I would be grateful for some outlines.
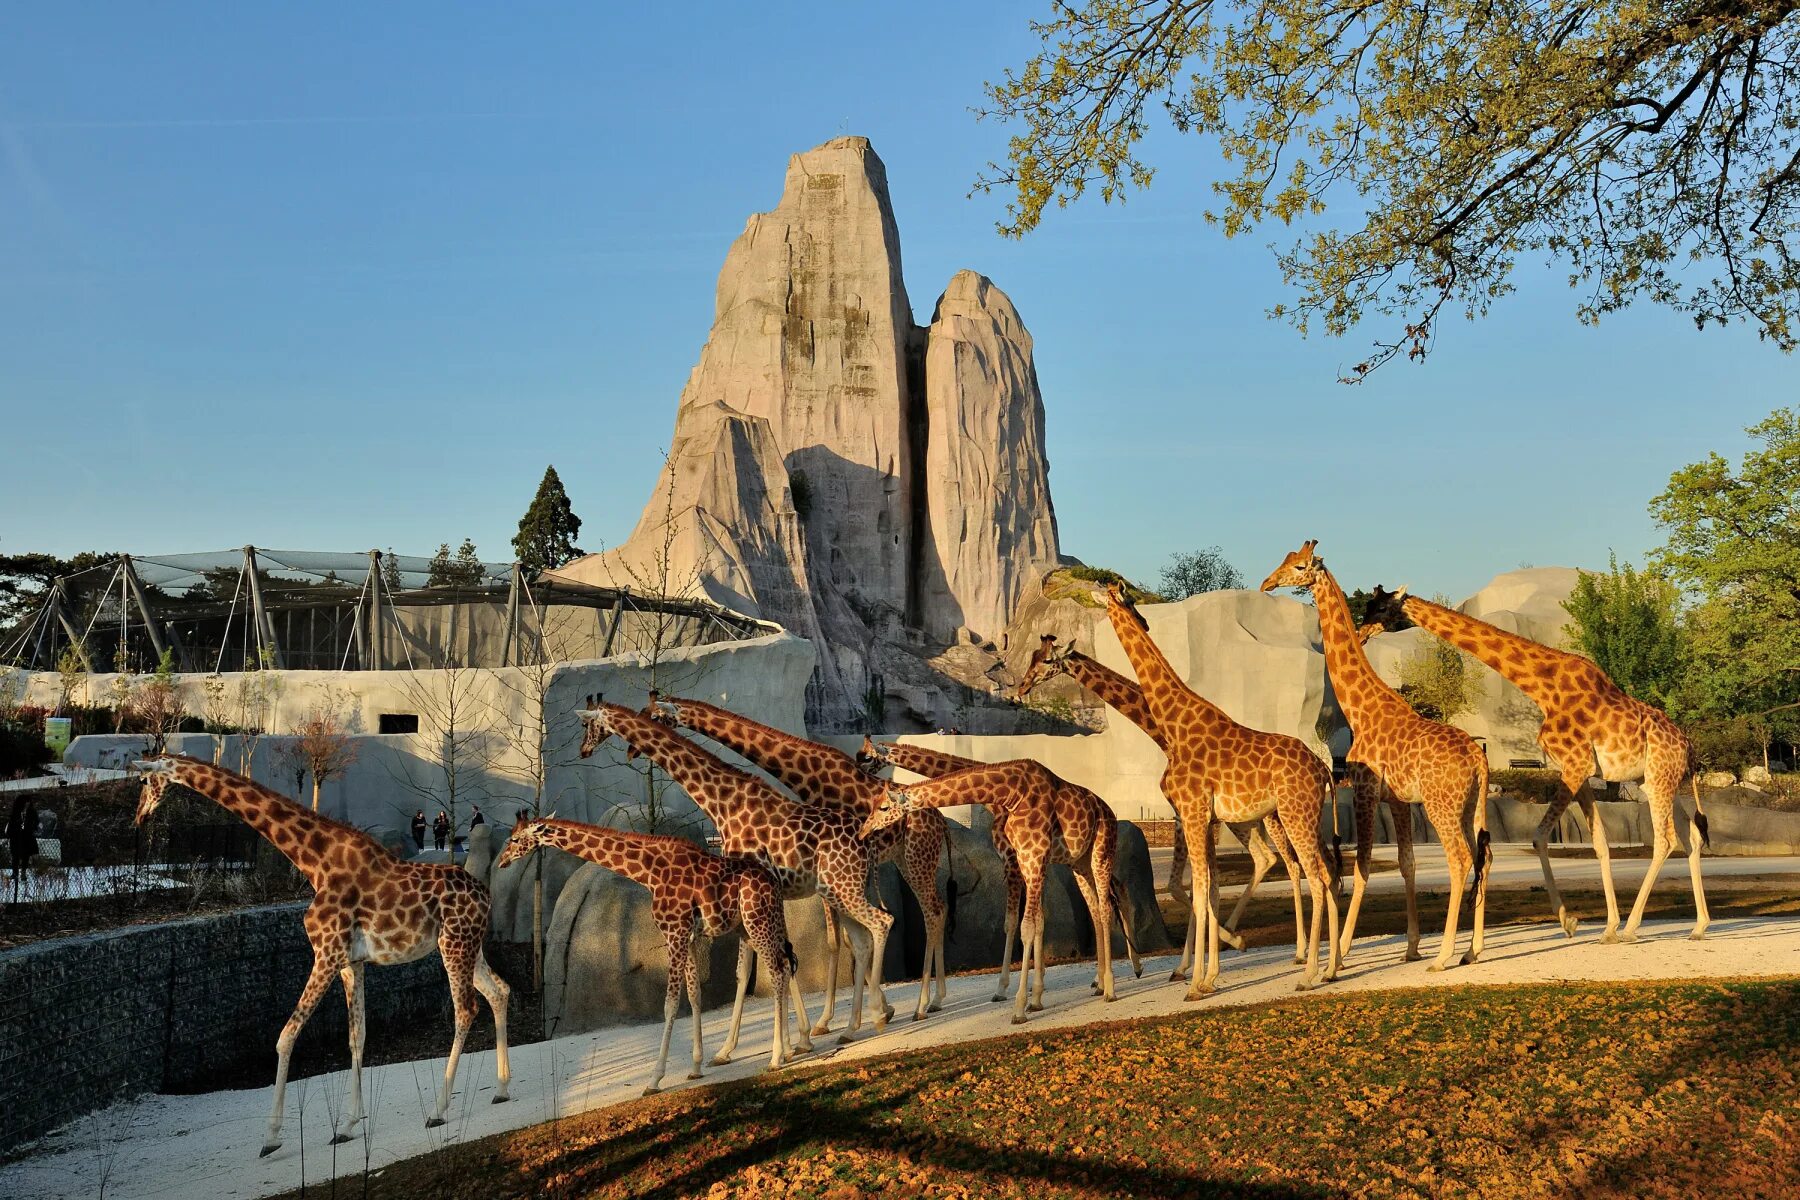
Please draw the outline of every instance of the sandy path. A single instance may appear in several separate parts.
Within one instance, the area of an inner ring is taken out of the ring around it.
[[[389,1065],[364,1072],[370,1115],[361,1138],[335,1150],[328,1146],[330,1115],[341,1103],[346,1077],[338,1072],[290,1086],[285,1146],[266,1160],[257,1157],[270,1095],[268,1088],[190,1096],[150,1096],[95,1114],[54,1136],[33,1156],[0,1169],[0,1196],[77,1196],[144,1197],[260,1197],[428,1152],[436,1148],[637,1097],[654,1060],[660,1025],[643,1025],[568,1037],[515,1050],[512,1104],[492,1105],[493,1053],[466,1056],[446,1127],[423,1128],[443,1060]],[[1718,920],[1708,941],[1689,942],[1686,923],[1645,923],[1643,940],[1633,945],[1601,946],[1589,926],[1571,943],[1552,926],[1505,928],[1490,938],[1483,963],[1433,976],[1424,962],[1401,963],[1401,937],[1363,941],[1339,982],[1308,996],[1388,988],[1555,981],[1767,976],[1800,973],[1800,923],[1784,919]],[[1197,1008],[1182,1004],[1183,986],[1167,983],[1173,957],[1151,959],[1141,980],[1124,968],[1117,1002],[1109,1005],[1089,996],[1092,965],[1074,964],[1051,968],[1044,1012],[1033,1016],[1025,1031],[1293,997],[1296,974],[1283,947],[1225,956],[1224,992]],[[945,1010],[918,1024],[902,1018],[886,1031],[842,1048],[828,1037],[802,1062],[838,1061],[925,1046],[1012,1034],[1011,1005],[990,1003],[993,975],[953,977]],[[752,1004],[737,1062],[708,1072],[711,1082],[751,1075],[767,1060],[769,1018],[766,1000]],[[677,1030],[668,1085],[686,1087],[680,1049],[688,1036],[685,1017]],[[709,1054],[723,1037],[726,1012],[705,1013]],[[908,987],[890,984],[890,1000],[898,1005]],[[1428,933],[1424,947],[1429,957],[1437,939]]]

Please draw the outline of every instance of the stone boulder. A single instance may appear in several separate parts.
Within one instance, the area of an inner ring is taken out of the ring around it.
[[[954,276],[938,302],[925,339],[924,397],[926,440],[924,515],[929,527],[919,574],[919,618],[927,637],[942,642],[991,640],[1000,636],[1028,590],[1058,562],[1058,534],[1048,480],[1043,408],[1032,353],[1032,341],[1009,298],[985,277],[965,269]]]
[[[408,832],[385,826],[370,826],[364,830],[402,861],[410,860],[418,854],[418,847]]]
[[[653,917],[649,891],[595,864],[583,862],[560,891],[546,932],[543,1018],[547,1035],[554,1037],[625,1023],[662,1018],[669,967],[666,946]],[[703,1008],[730,1002],[735,990],[736,938],[702,939],[699,966]]]
[[[795,950],[802,989],[816,1018],[815,995],[825,990],[829,977],[829,948],[825,938],[824,900],[816,896],[786,901],[784,913],[788,938]],[[888,938],[883,964],[884,985],[905,978],[905,931],[903,923],[903,884],[894,865],[885,863],[876,871],[873,890],[875,901],[896,918]],[[851,949],[847,940],[838,960],[841,1018],[853,978]],[[754,989],[760,995],[768,994],[769,974],[758,968]],[[899,1003],[891,997],[890,1001],[898,1009]]]
[[[488,883],[492,898],[490,928],[497,941],[527,943],[531,942],[534,883],[540,862],[544,887],[543,919],[547,929],[562,889],[579,870],[590,865],[578,857],[556,849],[542,850],[504,868],[490,869]],[[504,841],[495,854],[495,862],[504,848]]]
[[[467,852],[464,864],[465,869],[484,884],[488,882],[495,859],[491,827],[485,823],[470,830],[467,843]]]
[[[1148,846],[1142,831],[1132,822],[1121,820],[1115,874],[1124,884],[1125,912],[1121,914],[1140,953],[1144,955],[1158,953],[1173,947],[1161,913]],[[1115,938],[1115,951],[1120,955],[1125,954],[1122,941]]]

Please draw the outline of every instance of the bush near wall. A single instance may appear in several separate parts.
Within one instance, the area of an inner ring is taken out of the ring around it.
[[[1490,787],[1498,786],[1502,795],[1515,797],[1532,803],[1549,804],[1562,792],[1561,774],[1552,768],[1514,768],[1491,771],[1489,778]]]

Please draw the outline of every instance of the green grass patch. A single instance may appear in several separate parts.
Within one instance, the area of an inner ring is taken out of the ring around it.
[[[1800,1194],[1800,1093],[1791,1067],[1800,1033],[1800,980],[1467,988],[1360,994],[1050,1031],[817,1068],[801,1068],[715,1088],[689,1089],[459,1146],[390,1167],[366,1182],[371,1197],[678,1196],[1225,1196],[1236,1197],[1771,1196]]]

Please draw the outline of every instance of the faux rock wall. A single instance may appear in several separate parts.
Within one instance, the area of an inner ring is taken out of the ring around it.
[[[148,1092],[207,1090],[217,1077],[263,1063],[273,1086],[274,1042],[307,981],[313,958],[300,921],[305,905],[296,903],[51,941],[0,952],[0,1128],[0,1154],[107,1105]],[[441,962],[435,955],[421,961],[369,971],[367,1005],[371,1042],[401,1021],[442,1021],[448,1047],[451,1005]],[[302,1036],[301,1047],[325,1039],[342,1043],[346,1035],[344,1006],[328,1002],[319,1005]]]

